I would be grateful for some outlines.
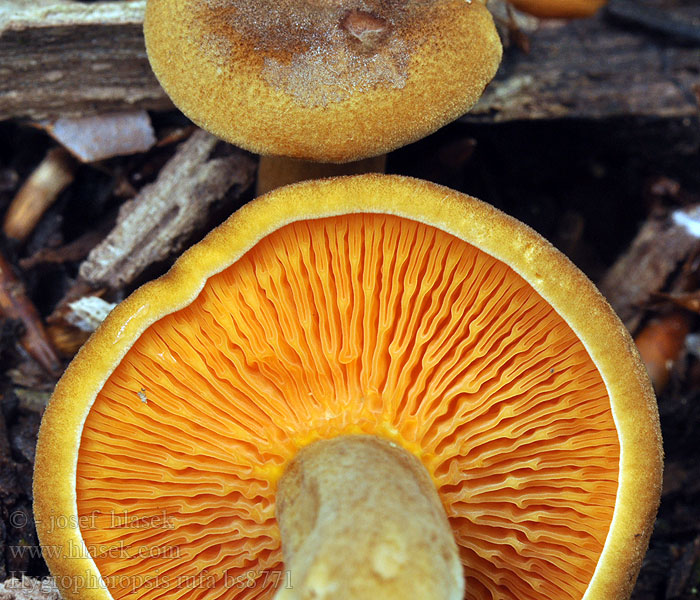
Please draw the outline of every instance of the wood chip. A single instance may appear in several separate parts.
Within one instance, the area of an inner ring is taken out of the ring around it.
[[[19,400],[18,407],[22,410],[42,414],[46,407],[50,399],[51,394],[49,392],[24,388],[15,388],[14,393]]]
[[[93,332],[114,308],[117,304],[108,302],[96,296],[86,296],[68,304],[70,310],[64,315],[65,320],[70,324],[85,332]]]
[[[226,144],[231,154],[215,158],[211,157],[219,141],[208,133],[198,130],[184,143],[162,170],[156,181],[142,189],[138,196],[124,204],[120,211],[116,226],[103,242],[93,249],[80,268],[80,277],[92,286],[116,289],[131,283],[150,265],[163,260],[181,250],[191,234],[204,224],[213,204],[231,193],[236,195],[248,188],[253,182],[255,164],[250,156]]]
[[[653,295],[665,290],[670,277],[688,258],[698,251],[700,244],[700,203],[692,206],[676,210],[662,217],[652,218],[643,225],[627,252],[618,259],[600,283],[599,287],[630,331],[635,332],[644,316],[643,308]]]
[[[117,156],[125,156],[145,152],[155,145],[156,139],[150,119],[145,110],[127,112],[109,113],[92,116],[72,118],[61,118],[55,121],[42,123],[42,127],[74,156],[84,163],[94,162]]]

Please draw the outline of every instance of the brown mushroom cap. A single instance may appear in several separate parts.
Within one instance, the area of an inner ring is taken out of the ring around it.
[[[476,102],[495,73],[501,57],[501,45],[491,17],[482,0],[342,0],[246,0],[234,3],[218,0],[148,0],[144,27],[148,56],[156,76],[177,106],[196,123],[223,139],[255,152],[328,162],[345,162],[381,154],[423,137],[466,112]]]
[[[596,289],[569,261],[529,228],[477,200],[429,183],[399,177],[368,175],[310,182],[282,188],[251,203],[184,255],[166,276],[141,288],[115,309],[71,365],[57,387],[41,427],[35,470],[35,510],[41,543],[54,549],[45,556],[65,598],[88,600],[179,598],[184,600],[266,597],[286,581],[275,517],[275,483],[301,447],[344,434],[369,434],[385,438],[418,456],[432,478],[452,526],[467,577],[467,598],[612,600],[629,597],[651,530],[660,492],[661,450],[657,410],[647,377],[626,331]]]

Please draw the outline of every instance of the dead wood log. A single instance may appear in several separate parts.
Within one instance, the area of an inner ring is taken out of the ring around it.
[[[142,29],[145,0],[107,1],[84,3],[68,0],[4,0],[0,9],[0,118],[24,117],[36,120],[57,116],[77,117],[101,112],[137,109],[166,109],[172,107],[152,73],[146,57]]]
[[[535,31],[529,32],[530,50],[527,55],[513,48],[506,52],[501,69],[476,107],[463,119],[480,122],[564,118],[597,119],[620,117],[651,117],[681,119],[697,118],[700,113],[700,48],[684,45],[639,29],[622,26],[607,18],[604,11],[593,18],[570,21],[540,21]],[[700,7],[689,4],[668,11],[675,18],[697,23],[700,13]]]

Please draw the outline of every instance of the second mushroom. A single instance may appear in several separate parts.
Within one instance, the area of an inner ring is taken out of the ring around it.
[[[643,556],[658,501],[662,457],[654,397],[629,337],[602,297],[579,271],[533,231],[485,204],[433,184],[398,177],[364,176],[304,183],[279,190],[248,205],[183,256],[166,276],[141,288],[117,308],[78,355],[59,384],[42,423],[36,461],[35,510],[42,545],[56,549],[46,557],[64,597],[85,600],[231,600],[235,598],[436,599],[612,599],[628,597]]]

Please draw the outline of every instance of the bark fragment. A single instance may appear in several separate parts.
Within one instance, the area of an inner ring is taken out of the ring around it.
[[[219,141],[209,133],[199,130],[186,142],[182,144],[174,156],[161,171],[156,181],[142,189],[136,197],[123,205],[115,227],[105,240],[93,249],[80,267],[80,277],[94,287],[120,288],[131,283],[149,266],[163,260],[181,250],[192,232],[204,223],[212,205],[223,198],[230,192],[237,194],[245,190],[252,184],[254,173],[254,162],[248,155],[230,146],[225,146],[231,153],[225,156],[212,158],[212,154]]]
[[[599,287],[629,330],[635,332],[644,317],[643,307],[654,295],[663,291],[669,279],[682,263],[700,250],[700,205],[693,205],[647,221],[643,226],[632,243],[628,251],[619,258],[600,283]]]

